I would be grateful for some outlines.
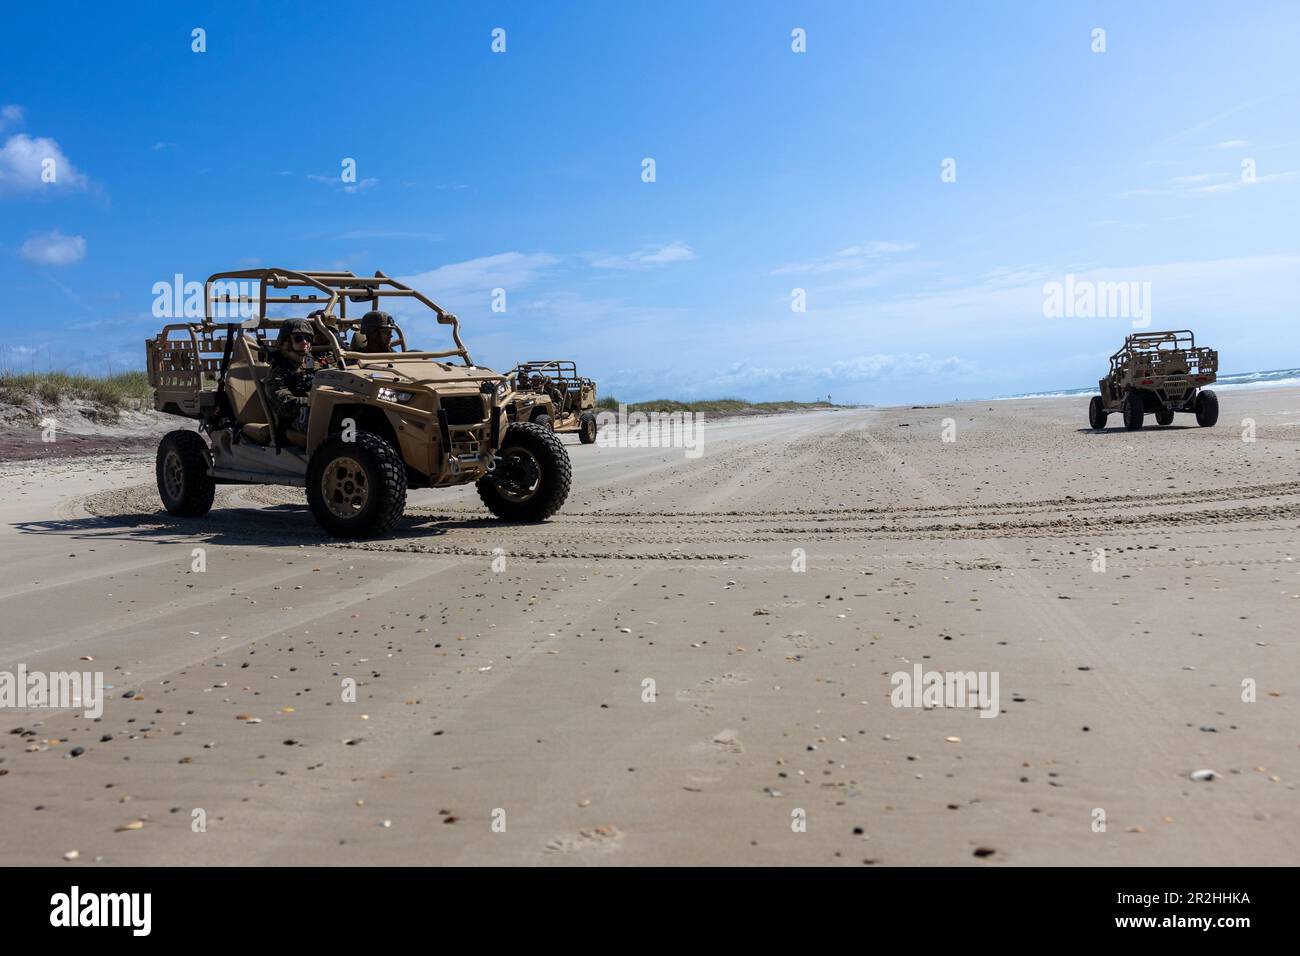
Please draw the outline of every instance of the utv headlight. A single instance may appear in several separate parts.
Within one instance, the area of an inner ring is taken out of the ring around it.
[[[401,391],[386,387],[380,387],[377,392],[377,396],[380,400],[404,404],[409,403],[413,397],[413,393]]]
[[[508,389],[507,383],[503,381],[504,382],[499,383],[496,389],[496,395],[499,400],[506,396]]]

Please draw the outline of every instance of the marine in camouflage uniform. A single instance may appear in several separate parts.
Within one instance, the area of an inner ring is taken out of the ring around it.
[[[392,353],[391,339],[395,326],[392,316],[385,312],[375,310],[367,313],[362,317],[358,332],[352,337],[351,350],[370,353]]]
[[[316,331],[310,321],[300,319],[287,322],[281,326],[270,361],[271,371],[264,385],[275,417],[284,427],[306,432],[312,382],[315,371],[330,364],[327,356],[314,357],[311,350]]]

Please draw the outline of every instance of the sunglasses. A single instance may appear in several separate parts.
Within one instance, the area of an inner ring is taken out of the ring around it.
[[[299,333],[294,333],[291,337],[294,342],[304,341],[305,342],[311,342],[314,338],[313,336]]]

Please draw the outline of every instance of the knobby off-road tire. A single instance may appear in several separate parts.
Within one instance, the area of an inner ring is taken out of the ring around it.
[[[1102,396],[1092,396],[1089,406],[1089,422],[1092,429],[1100,431],[1105,429],[1108,416],[1108,413],[1104,410],[1104,406]]]
[[[1130,391],[1124,397],[1122,409],[1124,425],[1127,430],[1138,430],[1143,428],[1145,412],[1142,397],[1137,391]]]
[[[1216,393],[1210,390],[1206,390],[1199,393],[1196,402],[1196,419],[1199,426],[1204,427],[1211,427],[1216,424],[1219,416],[1219,406]]]
[[[536,415],[532,420],[532,423],[543,427],[551,431],[555,430],[552,417],[544,413]]]
[[[371,537],[381,535],[391,530],[404,512],[407,490],[406,468],[400,453],[381,437],[371,432],[357,431],[353,442],[344,441],[340,434],[330,437],[313,454],[307,469],[306,488],[310,508],[317,521],[328,533],[340,537]]]
[[[1157,411],[1155,416],[1158,425],[1165,427],[1171,425],[1174,419],[1174,412],[1169,409],[1162,409]]]
[[[558,511],[567,498],[571,482],[571,465],[566,451],[558,436],[547,427],[534,423],[513,423],[507,430],[497,455],[495,470],[477,481],[476,486],[483,503],[497,518],[509,521],[532,522],[544,521]]]
[[[595,414],[591,412],[583,412],[579,418],[579,436],[581,444],[591,444],[596,441],[597,429],[597,423]]]
[[[206,443],[201,435],[193,431],[177,430],[167,433],[160,442],[156,462],[156,477],[161,500],[166,511],[173,516],[194,517],[205,515],[211,508],[215,495],[215,482],[209,473],[211,463]]]

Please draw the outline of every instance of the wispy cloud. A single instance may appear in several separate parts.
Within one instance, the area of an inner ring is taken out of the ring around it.
[[[983,277],[983,285],[987,288],[1008,288],[1041,282],[1054,276],[1053,271],[1041,266],[1023,266],[1003,267],[987,272]]]
[[[359,241],[375,239],[390,239],[420,241],[440,241],[444,239],[443,235],[427,232],[374,229],[355,229],[340,234],[326,237],[342,241]]]
[[[370,189],[380,182],[379,178],[371,177],[362,179],[356,182],[344,182],[340,175],[328,176],[323,176],[315,174],[306,174],[306,178],[311,181],[331,185],[338,191],[349,194],[354,194]],[[281,171],[280,175],[287,175]]]
[[[1223,141],[1215,144],[1213,148],[1222,150],[1243,148],[1249,146],[1248,141],[1237,139]]]
[[[973,371],[969,363],[954,355],[938,357],[923,353],[872,353],[853,356],[824,364],[809,362],[782,364],[758,364],[750,362],[735,362],[721,369],[703,373],[672,368],[647,368],[612,370],[607,390],[631,401],[661,397],[704,398],[755,395],[797,397],[815,389],[820,393],[853,388],[868,383],[884,383],[916,376],[953,376]]]
[[[772,270],[772,275],[799,273],[815,273],[859,271],[875,266],[887,257],[915,250],[920,244],[907,240],[874,240],[844,248],[827,257],[802,263],[782,265]]]
[[[695,259],[695,253],[687,243],[681,240],[676,240],[666,244],[646,246],[631,253],[614,255],[592,254],[587,257],[592,267],[604,269],[635,269],[691,260]]]
[[[550,267],[560,262],[559,257],[548,253],[533,253],[509,252],[445,265],[423,272],[404,277],[401,281],[435,298],[489,292],[495,288],[515,289],[524,287],[535,281]]]
[[[19,251],[20,257],[33,264],[49,266],[66,266],[82,260],[86,252],[86,240],[80,235],[68,236],[56,229],[46,233],[32,236],[23,243]]]
[[[1238,177],[1234,179],[1226,179],[1221,182],[1195,188],[1190,191],[1197,193],[1215,193],[1232,192],[1245,187],[1255,187],[1260,185],[1291,180],[1300,177],[1300,170],[1289,170],[1281,172],[1257,176],[1252,180],[1248,181]]]
[[[976,284],[832,309],[811,318],[828,338],[852,336],[861,325],[863,308],[870,308],[880,333],[874,344],[887,351],[934,349],[965,334],[964,342],[977,341],[967,333],[977,328],[980,340],[1025,344],[1027,334],[1045,341],[1053,334],[1078,336],[1092,329],[1125,329],[1127,319],[1083,321],[1044,318],[1043,271],[1059,282],[1070,272],[1078,282],[1150,282],[1153,317],[1158,326],[1162,321],[1231,323],[1236,316],[1270,317],[1283,314],[1300,296],[1300,255],[1263,255],[1259,256],[1114,266],[1063,263],[1027,271],[1023,283]]]
[[[1242,188],[1288,181],[1300,176],[1300,170],[1286,170],[1281,172],[1258,175],[1247,181],[1240,172],[1222,172],[1191,174],[1173,177],[1160,186],[1145,187],[1128,190],[1121,195],[1126,197],[1141,196],[1166,196],[1221,193],[1232,192]]]
[[[1264,102],[1277,94],[1269,93],[1251,99],[1238,104],[1211,116],[1173,135],[1166,140],[1166,144],[1182,142],[1227,118]]]

